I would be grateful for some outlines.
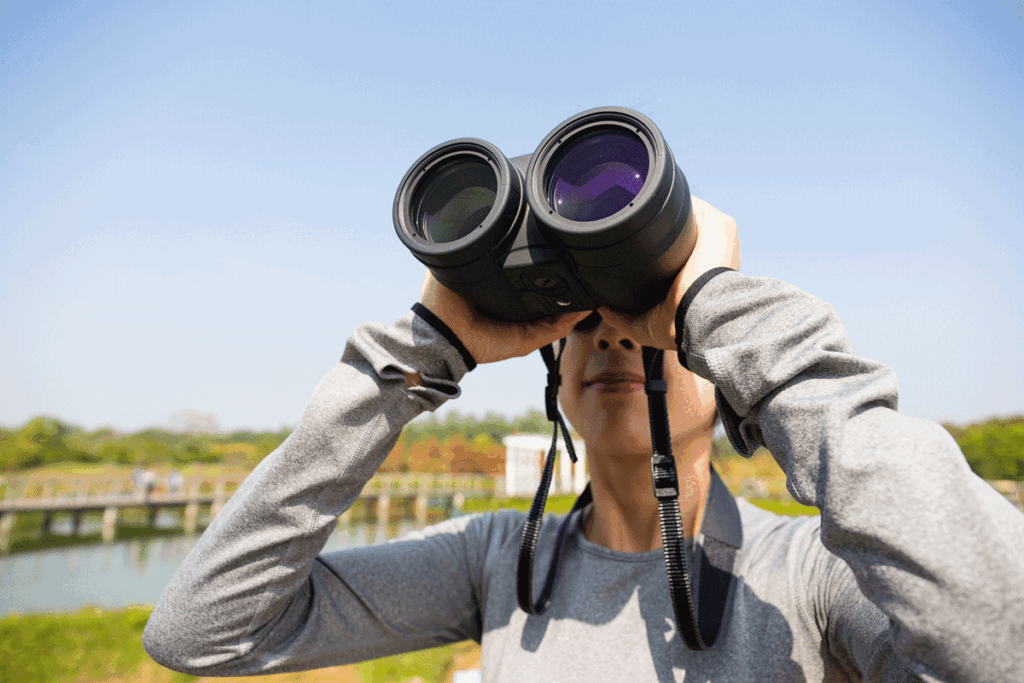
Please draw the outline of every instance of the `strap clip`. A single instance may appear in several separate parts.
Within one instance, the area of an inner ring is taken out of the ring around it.
[[[664,394],[668,392],[667,381],[662,379],[646,379],[644,385],[645,393],[649,394],[654,393],[660,393]]]
[[[652,478],[655,496],[659,500],[666,498],[678,498],[678,481],[674,457],[670,455],[663,455],[656,453],[652,457],[651,464]]]

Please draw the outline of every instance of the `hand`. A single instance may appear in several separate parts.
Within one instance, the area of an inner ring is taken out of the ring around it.
[[[738,270],[741,264],[740,245],[736,221],[701,199],[693,197],[692,202],[697,238],[693,252],[672,285],[665,300],[643,314],[631,315],[616,312],[606,307],[598,309],[604,319],[612,326],[642,345],[671,351],[675,351],[675,315],[680,302],[690,285],[706,271],[723,266]]]
[[[576,324],[589,315],[589,312],[568,313],[551,317],[535,323],[508,323],[486,318],[476,313],[472,306],[465,298],[438,282],[428,269],[419,301],[451,329],[479,364],[493,362],[527,355],[537,349],[567,336]]]

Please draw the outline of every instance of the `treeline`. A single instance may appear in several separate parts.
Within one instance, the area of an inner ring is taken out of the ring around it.
[[[996,418],[962,427],[949,424],[943,425],[958,443],[973,471],[985,479],[1024,481],[1024,415],[1005,418]]]
[[[157,429],[151,429],[129,434],[119,434],[110,429],[86,431],[49,417],[37,417],[18,429],[0,429],[0,473],[66,463],[103,464],[146,467],[164,465],[183,466],[194,463],[216,463],[239,468],[251,468],[281,444],[290,432],[286,430],[275,432],[257,432],[241,431],[228,434],[186,434]]]
[[[290,433],[288,429],[272,432],[239,431],[227,434],[180,433],[154,428],[125,435],[109,429],[87,431],[50,417],[38,417],[15,429],[0,428],[0,472],[9,472],[67,463],[102,464],[149,467],[167,465],[179,467],[194,463],[223,465],[230,468],[251,469],[281,444]],[[504,436],[518,432],[549,432],[551,428],[544,415],[537,410],[510,420],[501,415],[489,414],[482,419],[450,411],[443,421],[431,414],[424,420],[408,424],[381,469],[388,472],[453,472],[499,474],[504,472]]]
[[[179,467],[196,463],[219,464],[232,468],[251,469],[285,440],[291,431],[263,432],[239,431],[228,434],[185,434],[156,429],[121,435],[109,429],[86,431],[48,417],[38,417],[16,429],[0,429],[0,473],[67,463],[105,464],[148,467],[166,465]],[[493,413],[481,418],[450,411],[442,421],[432,414],[425,419],[408,424],[381,468],[383,472],[470,473],[497,475],[504,472],[504,437],[514,433],[551,433],[551,426],[542,412],[534,410],[512,420]],[[1024,415],[1007,418],[996,418],[962,427],[950,424],[943,425],[959,444],[973,470],[983,478],[1024,481]],[[738,457],[723,437],[714,443],[715,458]]]

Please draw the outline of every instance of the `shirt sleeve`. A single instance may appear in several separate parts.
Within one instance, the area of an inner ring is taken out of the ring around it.
[[[962,681],[1024,681],[1024,515],[973,472],[953,439],[939,424],[897,413],[898,384],[887,366],[856,356],[832,307],[785,283],[726,271],[706,283],[689,305],[679,348],[689,368],[714,383],[725,427],[736,449],[745,454],[766,446],[786,473],[788,489],[798,501],[821,509],[821,537],[825,547],[849,565],[860,591],[890,619],[887,640],[895,655],[925,680]],[[881,651],[878,643],[852,644],[851,652]],[[874,658],[870,666],[884,670],[884,658]],[[873,679],[884,679],[884,671],[875,670]],[[842,614],[832,616],[842,626]]]
[[[197,542],[161,596],[143,633],[143,644],[154,660],[172,669],[198,675],[241,675],[302,670],[361,660],[480,636],[477,596],[481,558],[468,538],[487,533],[483,518],[453,520],[384,546],[319,555],[340,514],[352,505],[390,451],[405,424],[423,410],[433,410],[459,393],[457,383],[468,369],[457,349],[418,315],[409,313],[390,328],[379,324],[361,326],[350,338],[340,362],[320,381],[295,431],[252,471]],[[405,373],[420,373],[424,385],[407,387]]]

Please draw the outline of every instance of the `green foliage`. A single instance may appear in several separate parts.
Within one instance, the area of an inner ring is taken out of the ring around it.
[[[192,464],[223,464],[238,468],[251,469],[283,442],[291,431],[285,429],[275,432],[253,432],[243,431],[225,435],[215,434],[183,434],[157,429],[150,429],[130,434],[118,434],[109,428],[87,432],[50,417],[39,417],[31,420],[21,428],[9,429],[0,428],[0,472],[10,472],[66,463],[103,464],[146,467],[168,465],[179,467]]]
[[[995,418],[963,427],[947,424],[943,425],[958,443],[973,471],[984,479],[1024,481],[1024,415],[1005,418]]]

